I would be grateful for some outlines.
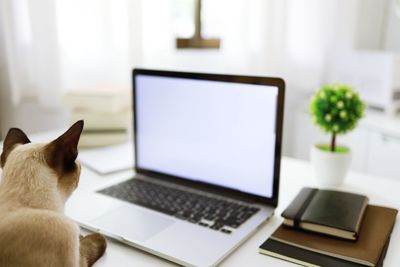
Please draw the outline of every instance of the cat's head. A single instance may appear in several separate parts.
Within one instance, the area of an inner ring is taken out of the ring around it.
[[[3,150],[0,159],[0,164],[3,169],[2,178],[6,184],[25,191],[29,190],[42,191],[51,190],[55,189],[61,195],[63,202],[68,198],[78,185],[80,173],[80,165],[76,160],[78,153],[78,144],[83,128],[84,122],[81,120],[72,125],[67,131],[56,139],[48,143],[40,144],[31,143],[25,133],[21,130],[17,128],[11,128],[7,134],[3,144]]]

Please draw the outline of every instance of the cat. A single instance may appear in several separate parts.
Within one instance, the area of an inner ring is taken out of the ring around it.
[[[92,266],[104,253],[106,248],[106,240],[101,234],[90,234],[81,238],[79,226],[63,214],[65,202],[76,188],[79,181],[81,166],[76,160],[78,153],[78,143],[84,125],[83,121],[78,121],[63,134],[52,142],[44,144],[33,144],[22,130],[13,127],[9,130],[4,141],[2,153],[0,157],[0,165],[2,169],[0,184],[0,266],[15,267],[23,266],[80,267]]]

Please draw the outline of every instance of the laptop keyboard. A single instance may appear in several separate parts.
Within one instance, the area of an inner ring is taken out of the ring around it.
[[[135,178],[104,189],[98,192],[112,197],[146,207],[178,218],[192,223],[228,234],[245,222],[249,218],[257,212],[259,208],[220,198],[187,191]]]

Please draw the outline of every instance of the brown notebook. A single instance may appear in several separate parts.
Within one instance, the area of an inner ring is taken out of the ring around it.
[[[258,248],[260,253],[280,259],[299,264],[304,266],[315,267],[313,266],[336,267],[338,266],[343,267],[365,267],[366,265],[349,261],[308,250],[286,244],[269,238]],[[376,267],[382,267],[390,240],[390,237],[386,243]]]
[[[395,209],[371,205],[368,205],[363,222],[360,229],[358,241],[354,242],[338,239],[326,236],[293,229],[282,225],[272,234],[271,239],[297,247],[326,255],[369,266],[376,266],[392,231],[398,211]]]

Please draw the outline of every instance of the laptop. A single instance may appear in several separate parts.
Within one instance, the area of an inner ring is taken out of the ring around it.
[[[191,266],[214,266],[235,249],[271,217],[278,202],[284,96],[284,80],[276,78],[240,76],[134,69],[133,74],[133,128],[135,176],[94,192],[77,191],[67,204],[66,213],[84,227],[182,265]]]

